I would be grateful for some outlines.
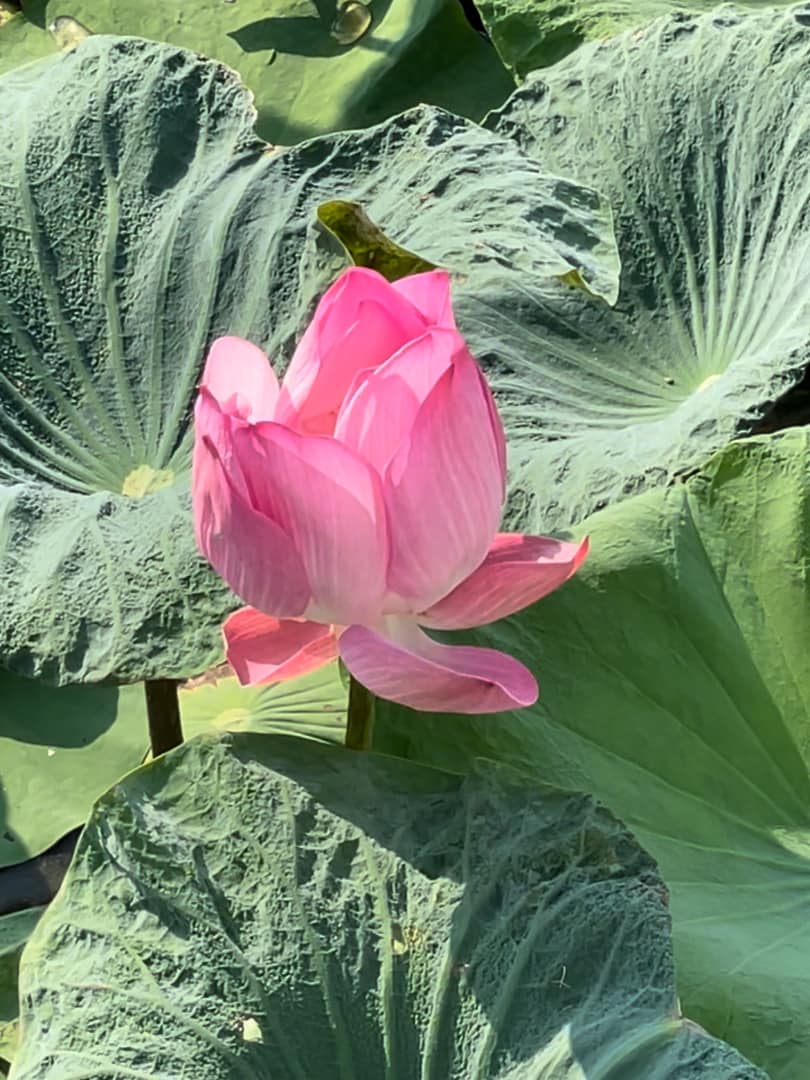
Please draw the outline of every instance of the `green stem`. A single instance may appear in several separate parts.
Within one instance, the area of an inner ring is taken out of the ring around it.
[[[183,738],[178,700],[177,681],[169,679],[148,680],[144,682],[151,748],[153,758],[182,744]]]
[[[370,750],[373,742],[374,710],[374,695],[350,675],[345,742],[347,748],[358,750]]]

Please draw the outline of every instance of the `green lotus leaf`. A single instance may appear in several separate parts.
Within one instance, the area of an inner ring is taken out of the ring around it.
[[[549,178],[509,140],[432,108],[417,109],[370,131],[333,135],[275,154],[253,135],[250,97],[231,71],[193,54],[136,39],[92,36],[64,56],[15,70],[0,79],[0,176],[0,645],[0,662],[15,671],[60,682],[189,677],[217,662],[222,617],[236,603],[196,553],[189,512],[190,410],[207,345],[220,333],[242,334],[266,348],[280,371],[319,296],[346,262],[345,251],[318,223],[317,208],[332,198],[360,202],[388,236],[456,273],[460,296],[509,295],[536,305],[583,294],[564,283],[565,274],[577,269],[601,297],[616,295],[618,268],[610,211],[601,195],[571,181]]]
[[[767,1069],[773,1080],[802,1080],[810,1071],[810,762],[808,641],[810,637],[810,515],[809,429],[797,429],[734,443],[687,482],[642,494],[595,515],[581,527],[591,538],[591,554],[579,574],[560,591],[515,617],[471,635],[470,640],[516,653],[536,671],[541,687],[537,707],[494,717],[430,717],[378,702],[377,748],[463,771],[478,756],[502,759],[555,784],[590,791],[617,809],[657,860],[671,894],[679,992],[686,1013]]]
[[[19,960],[23,946],[36,925],[44,909],[39,907],[0,916],[0,1060],[11,1061],[17,1044],[17,1022],[18,1003],[17,984]]]
[[[42,853],[61,837],[86,821],[94,800],[143,760],[148,750],[148,731],[143,686],[120,687],[74,686],[57,688],[0,671],[0,867],[14,865]],[[342,742],[345,728],[346,693],[335,663],[309,675],[274,686],[241,687],[227,665],[179,687],[179,700],[184,738],[226,731],[278,732],[329,742]]]
[[[73,45],[84,30],[102,34],[134,35],[179,46],[218,59],[237,71],[254,94],[259,135],[271,142],[288,145],[327,131],[366,126],[425,101],[477,119],[504,100],[515,86],[493,47],[470,27],[457,0],[343,0],[237,0],[174,0],[169,4],[154,0],[25,0],[22,13],[0,28],[0,73]]]
[[[712,15],[672,17],[604,43],[591,44],[529,80],[489,122],[550,171],[602,190],[612,203],[622,268],[620,295],[614,308],[587,302],[568,312],[553,309],[536,331],[526,316],[486,306],[465,325],[473,342],[481,341],[483,329],[502,344],[496,384],[511,442],[516,512],[533,531],[567,526],[608,503],[695,468],[734,437],[754,432],[759,419],[804,373],[810,354],[810,17],[801,11],[740,14],[724,7]]]
[[[532,0],[476,0],[476,6],[504,63],[521,79],[531,71],[556,63],[586,41],[605,39],[623,30],[638,29],[653,20],[674,13],[717,12],[720,19],[724,17],[723,9],[710,0],[574,0],[557,0],[552,4],[536,3]],[[737,0],[733,8],[753,11],[796,6],[794,0]]]
[[[291,681],[273,685],[241,686],[230,670],[211,681],[202,680],[180,689],[179,698],[184,738],[189,739],[198,735],[224,731],[292,734],[325,742],[339,743],[343,741],[346,723],[346,691],[339,674],[337,664],[331,664],[315,672]]]
[[[23,1080],[56,1075],[241,1077],[272,1076],[278,1080],[319,1077],[534,1078],[580,1078],[753,1080],[764,1075],[678,1015],[674,991],[666,897],[654,864],[620,823],[590,799],[528,784],[506,770],[487,770],[467,779],[384,757],[277,736],[231,735],[222,740],[200,739],[132,774],[99,802],[64,884],[24,951],[20,974],[22,1038],[11,1076]]]
[[[13,865],[41,853],[69,831],[85,822],[95,799],[125,774],[142,762],[148,739],[144,694],[142,686],[115,687],[77,686],[57,688],[0,671],[0,867]]]

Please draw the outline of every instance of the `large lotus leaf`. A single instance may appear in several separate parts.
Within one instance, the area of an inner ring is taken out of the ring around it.
[[[569,313],[549,312],[544,329],[531,338],[523,319],[512,330],[501,312],[482,310],[476,319],[503,343],[502,354],[512,367],[497,380],[512,444],[517,488],[536,509],[525,517],[533,528],[564,527],[609,502],[697,466],[736,435],[751,433],[758,418],[805,371],[810,351],[810,14],[774,12],[740,15],[725,8],[715,15],[670,17],[602,44],[591,44],[526,83],[490,122],[538,159],[543,168],[603,190],[613,203],[622,269],[621,291],[615,309],[591,303]]]
[[[810,1072],[810,734],[808,705],[810,701],[808,560],[810,542],[808,429],[734,443],[685,484],[649,492],[597,514],[582,527],[591,535],[591,555],[575,580],[531,609],[476,634],[475,641],[519,654],[539,674],[541,701],[533,709],[487,718],[417,716],[380,701],[377,747],[461,770],[479,755],[502,759],[561,786],[589,790],[615,807],[657,859],[671,893],[680,996],[687,1013],[768,1069],[774,1080],[803,1080]]]
[[[590,799],[524,782],[504,770],[482,772],[468,779],[389,758],[277,736],[234,735],[197,741],[131,775],[98,803],[62,889],[27,945],[21,964],[21,1043],[12,1073],[18,1080],[49,1076],[244,1078],[362,1077],[521,1080],[620,1076],[625,1080],[761,1077],[736,1054],[677,1017],[665,893],[653,863],[619,822]]]
[[[432,108],[416,110],[369,131],[327,137],[274,154],[253,136],[250,98],[231,71],[187,52],[130,38],[91,37],[63,57],[18,69],[0,80],[0,515],[0,661],[17,671],[61,681],[191,676],[217,660],[221,616],[234,601],[196,554],[189,515],[190,407],[207,344],[221,332],[241,334],[266,347],[280,369],[318,296],[346,262],[317,222],[317,207],[330,198],[360,199],[384,228],[391,222],[433,261],[456,270],[461,297],[509,294],[535,306],[586,296],[563,282],[574,268],[604,297],[616,295],[618,266],[609,210],[600,195],[573,182],[549,178],[509,140]]]
[[[16,1022],[18,1007],[17,983],[19,959],[24,944],[36,925],[42,913],[43,908],[33,908],[0,917],[0,1060],[11,1061],[17,1042],[17,1026]]]
[[[605,38],[627,29],[636,29],[655,19],[672,13],[716,11],[719,6],[711,0],[557,0],[553,3],[538,3],[533,0],[476,0],[476,6],[504,62],[519,77],[523,77],[533,70],[555,63],[586,41]],[[794,0],[739,0],[734,7],[744,11],[796,7]]]
[[[272,142],[288,145],[324,132],[368,125],[421,102],[429,102],[477,119],[504,100],[514,85],[493,47],[470,27],[457,0],[371,0],[364,6],[350,0],[353,13],[335,0],[177,0],[25,0],[22,13],[0,28],[0,73],[55,52],[57,44],[46,29],[57,18],[71,17],[79,28],[103,34],[135,35],[180,46],[220,60],[236,70],[254,93],[260,135]],[[62,36],[68,45],[76,36],[69,24]],[[354,37],[370,15],[370,24],[364,34]]]
[[[52,687],[0,671],[0,867],[11,865],[37,855],[86,819],[96,798],[125,774],[142,762],[148,739],[143,687]]]

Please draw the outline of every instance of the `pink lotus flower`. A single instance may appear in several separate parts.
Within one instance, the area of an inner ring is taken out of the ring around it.
[[[505,494],[505,441],[498,413],[485,379],[454,325],[447,273],[436,271],[389,282],[372,270],[353,268],[344,272],[323,297],[281,385],[260,348],[236,337],[219,338],[210,349],[195,410],[193,501],[198,548],[237,595],[250,606],[233,613],[223,626],[228,658],[242,683],[270,683],[302,675],[340,656],[356,679],[377,695],[417,709],[471,713],[494,712],[533,704],[539,691],[532,673],[515,659],[492,649],[440,644],[422,630],[475,627],[511,614],[554,590],[575,572],[587,554],[587,541],[574,545],[543,537],[497,533]]]

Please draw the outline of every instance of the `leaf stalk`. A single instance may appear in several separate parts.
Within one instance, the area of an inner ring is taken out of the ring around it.
[[[144,685],[152,756],[154,758],[182,744],[183,738],[178,697],[178,684],[176,680],[168,679],[145,680]]]
[[[351,749],[367,751],[371,749],[373,741],[374,715],[375,696],[354,678],[350,675],[345,740],[345,746]]]

